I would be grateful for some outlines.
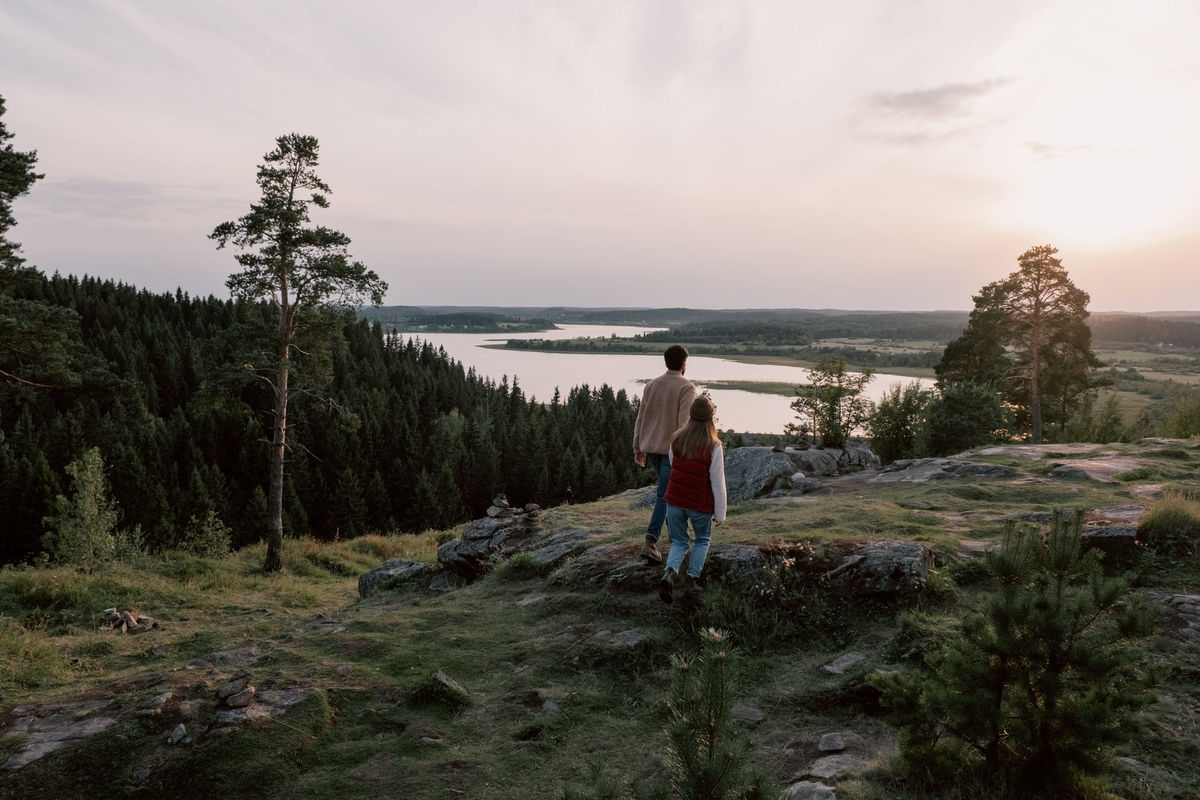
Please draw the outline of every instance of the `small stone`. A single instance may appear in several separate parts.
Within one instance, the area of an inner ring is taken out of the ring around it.
[[[749,728],[755,728],[763,721],[764,717],[763,713],[759,709],[744,705],[735,705],[731,710],[731,716],[734,722]]]
[[[823,752],[840,752],[846,749],[844,739],[840,733],[827,733],[820,738],[819,745],[819,749]]]
[[[223,685],[217,691],[217,700],[224,700],[240,693],[245,689],[251,676],[247,674],[240,677],[236,677]]]
[[[167,745],[176,745],[183,741],[187,736],[187,731],[186,727],[183,723],[179,723],[169,736],[167,740]]]
[[[348,675],[353,669],[353,665],[348,663],[343,663],[338,666],[336,671],[340,675]]]
[[[255,688],[252,686],[246,686],[242,691],[229,697],[225,698],[225,704],[228,708],[235,709],[244,708],[250,705],[255,694]]]
[[[843,674],[852,667],[866,660],[866,654],[859,652],[852,652],[843,655],[829,664],[823,666],[824,670],[832,674]]]
[[[553,700],[545,699],[542,705],[542,710],[548,713],[560,713],[561,709]]]
[[[825,784],[809,781],[800,781],[789,786],[781,795],[781,800],[834,800],[835,796],[833,789]]]
[[[614,647],[622,648],[633,649],[642,645],[648,641],[648,635],[639,629],[631,629],[618,633],[612,637],[612,643]]]
[[[861,768],[864,763],[861,759],[845,754],[836,754],[820,758],[812,764],[804,775],[825,779],[840,778]]]

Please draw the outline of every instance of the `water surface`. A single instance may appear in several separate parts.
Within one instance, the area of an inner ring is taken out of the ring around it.
[[[564,397],[573,386],[584,384],[597,388],[606,382],[616,390],[625,390],[631,398],[640,396],[645,382],[666,370],[661,355],[586,353],[558,353],[530,350],[494,349],[487,347],[511,339],[566,339],[580,337],[628,337],[654,329],[625,326],[564,325],[558,330],[528,333],[501,334],[400,332],[404,338],[415,337],[445,349],[446,353],[481,375],[498,381],[507,376],[510,383],[515,381],[526,395],[548,403],[557,387]],[[724,389],[708,390],[717,408],[717,423],[720,428],[759,433],[781,433],[787,423],[797,421],[788,396]],[[687,361],[686,376],[703,387],[705,381],[725,380],[800,383],[809,381],[809,370],[800,367],[744,363],[716,357],[691,356]],[[891,385],[919,380],[911,377],[877,373],[864,391],[876,402]],[[932,386],[931,380],[919,379],[924,387]]]

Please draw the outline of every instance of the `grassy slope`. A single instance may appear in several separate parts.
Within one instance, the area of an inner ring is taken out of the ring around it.
[[[543,575],[518,559],[475,584],[442,595],[419,588],[358,601],[356,576],[391,555],[434,562],[436,542],[432,537],[371,537],[335,544],[287,542],[285,575],[264,576],[256,570],[263,553],[255,548],[218,561],[179,555],[84,576],[64,568],[6,569],[0,574],[0,708],[83,697],[119,697],[125,714],[111,730],[0,779],[0,797],[205,797],[225,789],[244,797],[552,798],[560,795],[564,781],[581,781],[589,758],[601,757],[615,774],[630,776],[662,770],[668,655],[690,647],[698,624],[733,627],[741,674],[735,699],[763,710],[767,719],[755,733],[758,762],[783,783],[817,756],[815,740],[832,729],[850,732],[860,755],[886,755],[895,739],[862,682],[895,632],[894,611],[916,604],[952,625],[972,595],[949,582],[960,540],[995,541],[1007,516],[1059,506],[1097,507],[1133,503],[1131,480],[1073,482],[1043,478],[1045,463],[1009,451],[984,458],[1030,470],[1029,477],[1009,484],[954,481],[880,486],[849,482],[839,492],[736,505],[716,541],[813,541],[818,554],[840,540],[911,538],[929,543],[943,565],[928,591],[899,605],[863,601],[839,605],[813,594],[802,609],[757,605],[743,593],[711,586],[700,614],[691,618],[645,591],[594,585],[570,564]],[[1180,798],[1200,780],[1196,736],[1200,720],[1200,653],[1165,635],[1147,643],[1147,652],[1165,668],[1162,695],[1146,734],[1124,751],[1148,766],[1116,780],[1125,798]],[[186,667],[201,655],[248,646],[259,651],[253,683],[260,688],[302,686],[316,692],[279,722],[170,749],[160,743],[179,720],[198,733],[210,696],[231,671]],[[599,542],[622,543],[632,552],[646,517],[620,496],[546,513],[546,526],[592,528]],[[1130,445],[1120,449],[1142,465],[1132,479],[1200,487],[1200,445],[1160,451]],[[466,686],[474,703],[461,711],[414,701],[414,692],[439,668]],[[93,630],[98,612],[113,605],[153,615],[165,628],[137,637]],[[1147,567],[1146,582],[1179,591],[1200,592],[1200,571],[1194,559]],[[879,775],[843,783],[840,798],[925,797]],[[845,676],[830,676],[819,667],[851,648],[874,654],[866,666]],[[634,651],[613,650],[602,633],[640,628],[650,639]],[[129,713],[168,688],[182,700],[150,720]],[[1088,455],[1066,451],[1049,457],[1076,464]],[[130,778],[148,770],[152,780],[136,790]],[[0,739],[1,762],[18,744]],[[561,714],[541,710],[543,698],[558,703]]]

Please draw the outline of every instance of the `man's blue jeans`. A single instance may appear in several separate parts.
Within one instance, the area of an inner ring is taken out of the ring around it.
[[[666,561],[666,568],[678,573],[689,547],[688,523],[690,520],[694,534],[694,541],[688,564],[688,575],[694,578],[699,578],[708,552],[711,535],[713,514],[684,509],[668,504],[666,516],[671,545]]]
[[[646,535],[655,541],[659,539],[666,516],[666,504],[664,498],[670,476],[670,460],[667,454],[647,454],[647,462],[655,472],[657,479],[657,489],[656,498]]]

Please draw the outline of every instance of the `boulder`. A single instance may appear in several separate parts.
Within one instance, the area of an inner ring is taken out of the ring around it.
[[[870,448],[860,445],[852,445],[843,449],[830,448],[822,449],[787,450],[786,454],[790,457],[795,467],[809,475],[818,476],[830,476],[856,472],[868,469],[879,469],[881,460]]]
[[[789,475],[795,472],[795,466],[788,454],[775,452],[769,447],[741,447],[726,452],[724,461],[728,503],[733,504],[753,499],[770,491],[780,476]]]
[[[819,480],[815,478],[807,476],[803,471],[799,471],[790,476],[789,480],[792,491],[806,492],[813,491],[822,488],[824,484]]]
[[[932,551],[921,543],[909,541],[881,541],[861,544],[850,554],[844,557],[839,565],[827,573],[831,589],[842,594],[868,594],[881,595],[896,594],[918,588],[927,577],[933,561]]]
[[[1096,549],[1107,555],[1119,556],[1132,554],[1137,548],[1138,535],[1136,526],[1116,525],[1085,529],[1081,534],[1081,545],[1084,550],[1091,549]]]
[[[379,590],[391,588],[426,571],[428,568],[426,564],[407,561],[399,558],[393,558],[361,575],[358,582],[358,590],[360,597],[365,598]]]
[[[767,566],[767,560],[758,546],[739,544],[721,544],[713,547],[709,550],[705,565],[705,572],[731,581],[753,585],[759,583],[764,576]]]
[[[819,750],[823,752],[840,752],[846,749],[844,738],[840,733],[833,732],[825,734],[821,737],[818,746]]]
[[[553,564],[568,556],[576,553],[585,548],[592,538],[594,532],[586,530],[573,529],[560,531],[551,535],[535,549],[530,552],[530,557],[535,565],[546,566]]]
[[[832,662],[821,667],[828,673],[840,675],[867,659],[867,655],[860,652],[850,652],[839,657]]]
[[[484,574],[494,563],[517,551],[520,543],[535,535],[538,526],[532,514],[508,517],[486,517],[468,523],[461,536],[438,546],[438,560],[446,569],[468,578],[474,578]]]

